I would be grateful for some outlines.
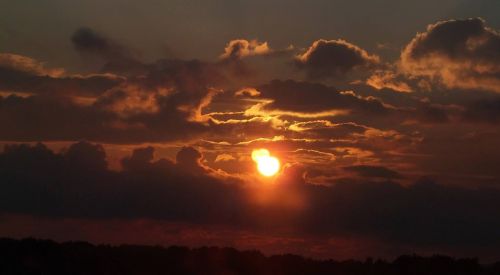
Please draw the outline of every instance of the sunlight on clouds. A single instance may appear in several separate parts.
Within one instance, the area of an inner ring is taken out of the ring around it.
[[[222,162],[226,161],[235,160],[235,159],[232,155],[228,154],[224,154],[226,153],[218,155],[217,156],[214,161],[215,162]]]
[[[253,97],[261,95],[261,94],[257,89],[253,88],[244,88],[235,92],[235,96],[248,96]]]
[[[299,112],[279,110],[265,110],[265,106],[273,102],[273,100],[262,100],[261,102],[254,105],[247,109],[244,114],[246,116],[289,116],[303,118],[314,118],[329,117],[348,114],[350,112],[347,110],[334,110],[334,109],[327,111],[309,113],[303,112]]]
[[[257,164],[257,168],[260,173],[264,176],[269,177],[276,175],[280,169],[280,164],[279,160],[275,157],[271,156],[269,151],[266,149],[257,149],[252,151],[252,160],[254,160]]]

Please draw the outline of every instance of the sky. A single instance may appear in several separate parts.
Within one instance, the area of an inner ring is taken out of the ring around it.
[[[318,258],[361,259],[369,256],[389,258],[406,253],[432,254],[438,253],[479,258],[487,262],[500,259],[500,169],[500,2],[494,0],[386,1],[258,1],[80,1],[0,1],[0,235],[19,238],[31,236],[59,240],[85,240],[97,243],[128,243],[195,246],[212,245],[261,250],[266,253],[295,253]],[[260,173],[252,151],[264,148],[281,163],[277,173],[269,177]]]

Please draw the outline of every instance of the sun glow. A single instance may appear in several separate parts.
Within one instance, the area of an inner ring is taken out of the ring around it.
[[[278,172],[280,168],[280,164],[279,160],[275,157],[271,156],[269,151],[266,149],[257,149],[252,151],[252,158],[257,164],[257,168],[260,173],[264,176],[269,177],[273,176]]]

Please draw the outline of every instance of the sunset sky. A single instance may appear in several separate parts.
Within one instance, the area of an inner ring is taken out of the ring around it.
[[[500,0],[390,0],[268,1],[218,0],[209,1],[55,0],[0,0],[0,237],[35,237],[59,240],[84,240],[96,243],[124,243],[201,246],[212,245],[261,250],[266,253],[294,253],[319,258],[394,257],[403,253],[444,253],[456,256],[478,257],[486,261],[500,259]]]

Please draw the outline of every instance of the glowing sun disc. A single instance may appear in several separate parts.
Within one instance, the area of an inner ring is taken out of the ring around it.
[[[270,155],[269,151],[266,149],[257,149],[252,152],[252,158],[257,164],[257,170],[264,176],[269,177],[273,176],[278,173],[280,168],[280,164],[279,160],[275,157],[271,156]]]

